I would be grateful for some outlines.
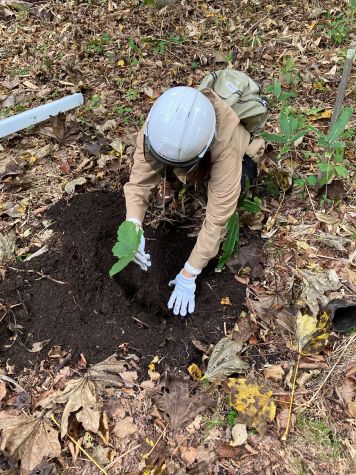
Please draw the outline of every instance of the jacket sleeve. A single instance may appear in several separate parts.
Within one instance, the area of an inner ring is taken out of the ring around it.
[[[196,244],[188,260],[189,264],[196,269],[201,269],[205,267],[211,259],[217,255],[220,244],[226,232],[226,224],[228,220],[236,210],[237,204],[241,189],[242,159],[249,142],[250,135],[242,125],[238,125],[236,132],[230,139],[230,143],[223,146],[212,166],[210,178],[208,185],[208,199],[205,219],[201,230],[198,235]]]
[[[143,222],[146,211],[148,207],[150,193],[155,186],[159,184],[161,177],[146,161],[144,157],[144,147],[143,143],[144,137],[144,126],[139,133],[137,139],[135,150],[133,157],[134,162],[132,168],[129,181],[124,186],[124,191],[127,211],[126,218],[136,218]]]

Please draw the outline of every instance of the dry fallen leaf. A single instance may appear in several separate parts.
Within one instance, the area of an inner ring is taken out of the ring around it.
[[[161,395],[155,396],[153,399],[158,410],[162,413],[172,429],[176,429],[185,424],[195,417],[196,415],[212,405],[214,400],[210,395],[205,392],[198,392],[192,396],[190,393],[189,386],[187,382],[175,376],[169,376],[167,384],[167,388],[168,392],[164,391]]]
[[[0,402],[6,395],[6,383],[2,381],[0,381]]]
[[[208,364],[207,370],[202,379],[213,382],[221,380],[231,374],[244,372],[249,368],[248,364],[240,359],[239,355],[238,355],[242,348],[242,343],[228,337],[224,337],[215,345]]]
[[[105,438],[105,434],[100,431],[103,427],[103,421],[101,413],[101,407],[99,403],[99,396],[103,387],[108,384],[111,385],[116,385],[122,381],[119,375],[121,370],[124,368],[122,361],[118,360],[113,355],[104,361],[91,367],[83,378],[68,381],[63,391],[57,391],[40,401],[40,406],[45,409],[50,409],[60,404],[65,404],[61,422],[61,435],[62,439],[66,435],[68,428],[68,420],[71,413],[76,413],[76,417],[86,430],[96,433]]]
[[[48,339],[43,341],[33,343],[32,347],[29,349],[28,350],[29,352],[34,353],[41,351],[41,350],[52,340]]]
[[[336,224],[340,222],[340,218],[337,216],[333,216],[320,212],[315,212],[315,215],[317,219],[321,222],[331,225],[332,225]]]
[[[0,413],[0,428],[1,432],[0,445],[0,450],[5,451],[16,461],[21,461],[21,474],[26,475],[29,473],[42,462],[43,458],[49,458],[58,457],[61,453],[61,448],[57,432],[46,420],[23,414],[16,416],[4,411]]]
[[[74,194],[75,190],[76,187],[81,185],[85,184],[87,180],[83,177],[79,177],[79,178],[74,179],[66,183],[64,189],[67,194]]]
[[[353,401],[348,404],[347,411],[350,417],[355,418],[356,418],[356,401]]]
[[[189,447],[184,446],[180,447],[180,454],[185,463],[189,466],[195,461],[197,452],[197,449],[193,447]]]
[[[243,445],[246,441],[248,437],[247,431],[246,424],[242,424],[238,423],[232,428],[232,437],[233,441],[229,444],[233,447],[235,447]]]
[[[121,439],[123,439],[133,434],[138,430],[137,426],[133,423],[133,418],[131,417],[125,417],[125,418],[117,420],[113,429],[113,434],[117,437]]]
[[[267,388],[267,387],[249,383],[244,379],[230,378],[227,383],[230,392],[229,397],[229,404],[239,413],[239,420],[243,421],[250,427],[254,427],[262,434],[265,430],[266,425],[274,419],[276,412],[276,406],[272,399],[272,391]]]
[[[284,408],[277,414],[276,421],[277,425],[277,429],[280,434],[284,433],[287,427],[289,415],[289,410],[288,408]],[[296,419],[296,418],[295,414],[292,414],[290,423],[289,428],[289,432],[293,432]]]
[[[334,270],[324,271],[316,271],[305,269],[293,269],[293,271],[302,281],[302,290],[300,298],[304,304],[309,307],[313,315],[317,315],[319,312],[319,305],[325,308],[330,299],[324,294],[331,290],[337,290],[341,287],[341,283],[338,278]]]
[[[16,237],[16,233],[15,229],[11,229],[6,235],[0,233],[0,265],[7,261],[7,260],[12,258],[14,256],[15,248]]]
[[[263,372],[266,379],[270,379],[274,381],[281,381],[283,378],[285,373],[281,365],[279,364],[275,364],[264,368]]]

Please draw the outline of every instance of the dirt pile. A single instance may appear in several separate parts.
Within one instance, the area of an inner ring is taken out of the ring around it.
[[[148,228],[145,233],[147,251],[151,253],[152,267],[148,272],[142,272],[136,265],[132,264],[112,280],[108,277],[108,271],[115,260],[111,253],[118,225],[125,217],[125,208],[123,198],[119,193],[107,192],[95,192],[78,195],[68,203],[64,200],[59,202],[49,210],[46,218],[53,221],[54,234],[47,253],[18,266],[18,271],[9,270],[0,290],[0,301],[8,310],[2,324],[0,339],[2,361],[9,359],[21,367],[29,365],[41,359],[50,346],[57,345],[72,350],[74,355],[82,352],[90,363],[96,362],[111,354],[124,344],[141,358],[143,366],[154,356],[159,355],[169,367],[181,368],[197,358],[198,354],[191,340],[214,343],[223,336],[225,323],[229,329],[238,317],[244,298],[244,289],[228,270],[216,275],[213,264],[203,274],[197,282],[196,312],[193,317],[185,319],[176,317],[169,313],[166,307],[170,292],[168,283],[177,273],[189,255],[195,241],[186,237],[186,231],[168,226],[158,231]],[[10,349],[3,349],[12,334],[7,328],[11,322],[22,326],[21,340],[31,347],[27,337],[30,332],[32,341],[52,340],[41,353],[30,353],[16,342]],[[233,305],[221,305],[220,300],[228,295]],[[41,277],[40,273],[51,278]]]

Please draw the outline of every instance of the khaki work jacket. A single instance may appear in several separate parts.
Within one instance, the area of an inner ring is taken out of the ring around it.
[[[250,133],[240,124],[240,120],[232,109],[214,92],[210,89],[203,89],[203,93],[212,102],[216,115],[216,134],[210,147],[211,155],[211,165],[208,188],[206,215],[195,245],[188,260],[191,266],[198,269],[204,268],[218,253],[220,244],[226,233],[226,223],[236,209],[241,187],[242,160],[245,153],[253,158],[264,146],[263,139],[255,139],[250,144]],[[159,184],[161,177],[146,161],[144,157],[144,126],[138,135],[134,157],[134,161],[129,181],[125,184],[124,189],[127,211],[127,218],[136,218],[143,221],[149,202],[150,193],[155,186]],[[175,173],[179,179],[179,169],[175,169]]]

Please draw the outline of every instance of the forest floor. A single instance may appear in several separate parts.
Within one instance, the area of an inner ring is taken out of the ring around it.
[[[6,474],[167,474],[351,475],[355,473],[356,359],[355,328],[343,333],[332,330],[326,306],[331,300],[356,301],[356,218],[354,117],[337,139],[344,141],[343,154],[330,154],[327,163],[320,133],[327,133],[352,29],[356,6],[354,1],[273,2],[268,0],[216,1],[129,1],[91,0],[36,1],[0,0],[0,119],[75,92],[83,92],[85,104],[68,114],[0,140],[0,472]],[[249,211],[240,211],[240,251],[220,274],[212,262],[198,280],[196,313],[187,319],[174,318],[167,310],[168,285],[193,248],[201,200],[196,198],[173,201],[168,219],[151,207],[144,228],[153,266],[146,274],[132,265],[113,279],[108,278],[117,227],[125,216],[122,188],[129,175],[136,135],[155,99],[170,86],[183,85],[197,86],[207,72],[227,67],[243,70],[260,83],[271,107],[266,132],[288,136],[280,111],[297,124],[293,132],[306,129],[301,139],[268,143]],[[355,98],[355,75],[351,73],[343,105],[352,106]],[[327,185],[320,184],[320,173],[330,173]]]

